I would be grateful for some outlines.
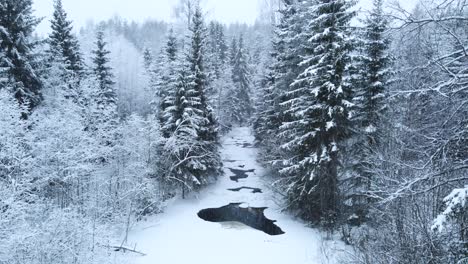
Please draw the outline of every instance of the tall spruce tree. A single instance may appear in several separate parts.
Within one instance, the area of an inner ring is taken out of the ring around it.
[[[0,49],[0,89],[2,89],[6,87],[8,82],[8,69],[7,64],[8,62],[4,51]],[[4,28],[0,28],[0,34],[7,34]],[[3,37],[0,37],[0,42],[2,38],[3,40]]]
[[[218,60],[223,64],[227,62],[228,50],[229,49],[226,40],[224,25],[220,23],[216,23],[216,40],[217,44]]]
[[[93,65],[90,77],[82,81],[81,87],[86,95],[87,111],[89,111],[87,117],[87,126],[86,130],[90,131],[91,135],[99,145],[94,151],[94,160],[102,166],[108,164],[117,157],[115,146],[121,141],[121,133],[119,123],[118,106],[117,108],[118,98],[115,89],[113,70],[109,65],[110,61],[109,56],[111,52],[106,49],[107,44],[104,39],[104,33],[101,26],[96,33],[96,37],[95,48],[92,52],[93,56],[92,59]]]
[[[230,73],[230,64],[227,60],[228,53],[224,31],[224,25],[218,22],[211,22],[209,26],[209,32],[207,40],[207,48],[205,54],[205,58],[206,69],[208,76],[208,84],[207,95],[210,105],[212,105],[219,121],[221,122],[223,126],[230,122],[226,120],[220,120],[220,113],[224,111],[220,110],[226,106],[221,104],[223,91],[226,86],[225,83],[221,83],[221,79],[226,82],[225,75],[227,71]]]
[[[230,47],[229,50],[229,60],[231,64],[232,67],[234,64],[235,59],[237,54],[238,49],[237,40],[234,36],[231,41]]]
[[[181,80],[177,80],[178,62],[178,49],[179,49],[177,40],[172,29],[170,29],[166,45],[163,50],[163,53],[160,60],[159,72],[159,76],[156,87],[157,93],[156,97],[159,97],[158,114],[162,129],[162,135],[167,138],[175,131],[175,124],[173,115],[174,113],[170,111],[167,111],[167,108],[173,106],[175,102],[174,103],[177,88],[175,87],[176,83],[181,82]]]
[[[252,116],[253,111],[253,107],[251,99],[251,85],[250,74],[247,61],[247,56],[246,51],[244,47],[244,43],[243,36],[240,36],[238,41],[236,54],[234,58],[232,72],[232,76],[233,82],[236,88],[234,97],[236,101],[236,103],[233,109],[234,113],[232,114],[237,118],[236,122],[240,124],[244,124],[249,121]]]
[[[0,0],[0,49],[4,54],[3,66],[8,68],[7,72],[7,76],[12,87],[15,97],[20,104],[26,104],[28,109],[30,110],[37,106],[41,100],[41,92],[42,84],[40,79],[34,69],[34,63],[32,51],[34,44],[31,40],[32,33],[40,20],[34,17],[32,13],[32,0]],[[27,113],[23,113],[23,118],[27,117]]]
[[[273,50],[271,54],[272,58],[272,62],[270,66],[261,88],[261,103],[258,107],[255,125],[256,139],[260,144],[263,154],[264,162],[271,163],[278,167],[282,167],[280,162],[275,162],[283,158],[284,152],[278,149],[278,141],[283,142],[283,137],[277,138],[280,133],[280,128],[283,122],[287,122],[291,119],[291,115],[289,111],[289,106],[283,104],[290,97],[290,86],[298,75],[305,69],[304,65],[300,65],[301,59],[305,52],[304,48],[304,44],[307,40],[307,35],[303,32],[306,24],[310,18],[310,14],[306,11],[310,3],[306,2],[304,3],[291,0],[282,0],[284,7],[279,12],[281,16],[280,20],[274,31]]]
[[[369,142],[372,144],[379,142],[380,127],[382,118],[387,107],[385,103],[386,88],[391,80],[393,74],[391,68],[391,58],[388,52],[390,45],[390,41],[385,35],[388,25],[385,15],[383,13],[383,0],[374,0],[374,8],[371,14],[366,20],[366,29],[364,39],[364,47],[365,55],[363,58],[363,73],[364,86],[360,94],[362,102],[360,112],[363,114],[362,119],[362,127],[367,134]]]
[[[224,33],[224,27],[221,23],[212,21],[209,26],[209,34],[207,42],[207,60],[208,66],[211,76],[210,80],[215,80],[220,78],[221,73],[226,62],[227,53],[228,49]]]
[[[210,106],[209,106],[206,94],[207,84],[208,86],[204,64],[204,58],[206,41],[206,29],[204,25],[204,21],[201,9],[198,6],[193,16],[192,25],[190,29],[192,35],[191,38],[191,42],[187,59],[190,65],[191,77],[193,81],[195,95],[198,99],[194,106],[200,113],[202,117],[202,122],[199,126],[198,133],[200,140],[210,143],[217,144],[218,137],[217,130],[217,125]]]
[[[169,32],[167,43],[165,49],[165,51],[167,55],[168,60],[173,62],[176,61],[178,53],[178,42],[177,38],[174,33],[174,30],[171,28]]]
[[[202,13],[198,6],[192,18],[191,28],[191,41],[184,62],[178,71],[173,101],[166,107],[165,114],[167,121],[165,125],[169,127],[174,131],[168,140],[165,147],[170,155],[170,161],[168,167],[168,172],[182,187],[183,195],[187,189],[191,190],[199,187],[209,182],[209,177],[218,174],[221,166],[218,144],[217,124],[205,95],[207,84],[204,63],[204,55],[206,31],[204,25]]]
[[[93,108],[94,113],[92,115],[91,126],[92,126],[97,138],[104,147],[110,147],[114,146],[118,138],[117,125],[118,125],[117,96],[115,88],[114,76],[112,72],[112,68],[108,65],[110,61],[109,56],[110,52],[106,48],[107,44],[104,39],[104,33],[102,30],[98,30],[96,37],[96,49],[92,51],[94,55],[93,60],[94,65],[93,70],[96,87],[93,87],[94,91],[92,92]],[[101,158],[101,162],[107,162],[111,157],[109,156],[110,152],[104,150]]]
[[[205,62],[208,73],[208,79],[210,83],[214,82],[217,78],[219,76],[219,72],[218,72],[220,68],[219,62],[217,59],[217,41],[216,37],[217,33],[217,29],[216,22],[212,21],[209,25],[208,30],[207,45],[205,55]]]
[[[383,13],[383,0],[373,0],[374,7],[370,15],[366,18],[364,29],[362,33],[361,54],[358,54],[355,67],[355,75],[357,76],[351,84],[355,87],[355,95],[354,120],[357,133],[355,136],[357,139],[352,147],[353,151],[353,165],[355,174],[352,177],[352,186],[353,192],[350,196],[351,202],[358,212],[357,216],[363,216],[370,201],[368,193],[371,188],[372,178],[377,165],[376,158],[382,139],[384,115],[387,108],[386,101],[386,93],[392,77],[391,63],[392,59],[388,53],[390,42],[385,35],[388,25],[387,21]]]
[[[221,70],[221,74],[219,77],[212,85],[216,90],[216,94],[213,98],[213,104],[215,107],[215,111],[221,131],[223,132],[227,132],[236,124],[238,119],[237,114],[234,110],[238,105],[238,101],[235,95],[236,91],[236,88],[233,82],[232,75],[232,67],[227,63]]]
[[[347,62],[350,45],[348,38],[348,29],[350,21],[354,14],[348,10],[352,6],[347,0],[319,0],[314,2],[310,10],[312,17],[306,32],[309,40],[306,55],[301,64],[306,66],[304,72],[300,74],[292,86],[289,100],[285,103],[290,109],[292,120],[283,124],[281,128],[283,133],[290,140],[282,147],[292,155],[284,163],[285,167],[281,171],[288,179],[288,194],[292,206],[302,211],[302,217],[317,222],[324,221],[331,226],[339,213],[340,197],[338,189],[338,175],[342,152],[341,146],[349,136],[350,126],[349,108],[351,103],[347,86],[343,85],[343,77]]]
[[[103,108],[109,106],[109,105],[116,106],[117,102],[117,97],[114,86],[115,84],[114,79],[113,81],[114,76],[112,72],[112,69],[109,65],[110,60],[109,57],[110,51],[105,48],[107,44],[104,39],[104,32],[101,30],[99,30],[96,35],[97,40],[95,44],[97,48],[93,52],[94,55],[93,60],[94,66],[93,71],[98,83],[98,91],[97,101],[98,105]]]
[[[167,119],[163,129],[163,133],[170,131],[170,136],[167,140],[163,149],[165,153],[171,153],[167,163],[160,167],[166,167],[166,173],[171,179],[175,179],[177,184],[181,186],[183,199],[185,197],[185,193],[206,183],[202,170],[206,168],[200,161],[199,155],[201,146],[198,137],[197,128],[200,121],[199,113],[194,106],[198,102],[198,98],[194,97],[195,93],[193,89],[192,79],[190,75],[190,67],[187,62],[178,69],[174,87],[174,97],[171,104],[165,108],[165,116]]]
[[[145,71],[149,73],[150,72],[154,62],[154,56],[152,51],[150,48],[146,47],[143,52],[143,60]]]
[[[80,51],[80,47],[77,39],[73,34],[73,30],[72,21],[67,19],[67,14],[64,9],[61,0],[54,0],[54,9],[53,18],[51,21],[52,32],[49,36],[49,52],[52,60],[59,58],[66,65],[66,69],[72,71],[77,76],[81,75],[83,68],[83,63]]]

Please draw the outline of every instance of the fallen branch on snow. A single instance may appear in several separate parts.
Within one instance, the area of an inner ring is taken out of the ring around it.
[[[117,252],[121,252],[126,253],[128,252],[138,254],[142,256],[146,256],[146,254],[142,252],[138,251],[135,249],[131,249],[126,247],[120,246],[108,246],[108,248],[110,248]]]

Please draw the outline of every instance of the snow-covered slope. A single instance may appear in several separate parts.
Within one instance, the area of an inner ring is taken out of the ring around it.
[[[257,150],[252,147],[254,139],[249,128],[236,128],[223,139],[222,157],[224,161],[225,173],[216,184],[205,190],[196,197],[184,200],[176,200],[164,213],[138,225],[131,234],[128,243],[137,245],[137,249],[147,255],[137,259],[137,263],[146,264],[232,264],[249,263],[288,264],[299,264],[303,263],[316,264],[338,263],[338,259],[344,255],[345,247],[341,242],[325,239],[323,234],[307,227],[300,221],[280,212],[278,199],[266,186],[262,178],[264,171],[256,161]],[[264,214],[270,219],[277,220],[277,224],[286,234],[276,236],[272,236],[239,223],[217,223],[207,222],[199,218],[197,214],[200,210],[208,208],[217,208],[234,202],[244,203],[243,206],[258,207],[268,207]],[[255,169],[254,173],[247,173],[249,177],[241,180],[237,183],[229,178],[234,175],[229,168],[245,170]],[[261,188],[264,193],[254,193],[250,190],[243,190],[236,192],[227,190],[244,186]]]

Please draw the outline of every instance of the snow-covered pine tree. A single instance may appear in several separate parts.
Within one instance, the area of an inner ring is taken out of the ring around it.
[[[306,11],[308,5],[289,0],[282,0],[283,8],[279,12],[281,15],[280,20],[274,31],[273,49],[271,54],[272,58],[272,62],[270,66],[261,88],[260,97],[255,124],[256,141],[260,144],[265,163],[270,163],[276,160],[280,160],[284,151],[281,151],[277,148],[279,139],[278,137],[281,124],[291,119],[288,113],[288,107],[280,105],[287,100],[291,84],[299,74],[306,68],[300,64],[301,58],[304,54],[304,44],[307,40],[307,36],[303,33],[306,23],[311,16]],[[282,167],[277,163],[273,163],[276,165]]]
[[[7,62],[6,66],[8,69],[7,74],[13,89],[15,97],[20,104],[26,104],[30,110],[37,106],[41,100],[41,92],[42,84],[40,79],[34,69],[34,64],[32,50],[35,44],[31,42],[31,36],[40,20],[34,17],[32,13],[32,0],[0,0],[0,48],[5,54],[5,59],[3,63]],[[23,113],[23,118],[27,117],[27,113]]]
[[[225,66],[228,48],[226,42],[224,31],[224,25],[218,22],[212,21],[209,26],[209,33],[208,35],[206,56],[208,70],[209,70],[211,75],[209,80],[213,81],[220,77],[222,71],[224,66]]]
[[[366,21],[366,34],[364,38],[365,42],[364,45],[365,55],[363,59],[365,73],[364,78],[366,86],[359,97],[362,97],[362,108],[359,112],[363,113],[362,122],[362,127],[367,134],[368,138],[369,144],[378,144],[380,140],[380,127],[382,118],[387,107],[385,104],[385,97],[387,88],[391,80],[393,73],[391,66],[392,59],[388,51],[390,47],[390,41],[385,34],[388,28],[388,23],[383,12],[383,0],[374,0],[374,8],[371,14]]]
[[[236,93],[236,87],[233,82],[232,75],[232,68],[227,62],[221,70],[219,78],[213,82],[212,86],[213,86],[215,90],[215,94],[213,98],[213,104],[220,128],[221,132],[228,132],[237,121],[238,117],[237,113],[233,110],[238,106],[238,99],[236,96],[232,96]]]
[[[207,77],[210,83],[212,83],[217,79],[219,75],[219,71],[220,67],[219,62],[217,59],[217,50],[218,50],[216,37],[217,33],[217,29],[216,22],[212,21],[209,25],[208,30],[208,34],[206,42],[207,42],[205,54],[205,65],[207,73]],[[209,87],[208,96],[215,92]]]
[[[144,71],[142,74],[142,76],[146,82],[145,85],[145,89],[146,93],[152,95],[152,96],[156,95],[156,87],[158,76],[157,67],[157,60],[153,52],[150,47],[145,47],[143,51],[143,65]],[[149,103],[150,111],[153,111],[153,114],[157,112],[158,105],[158,101],[154,97]]]
[[[206,29],[204,23],[203,15],[199,6],[197,8],[193,16],[192,25],[190,29],[192,35],[190,47],[187,55],[187,59],[190,66],[191,76],[193,83],[194,96],[198,98],[196,102],[192,106],[199,110],[202,120],[201,118],[202,123],[199,124],[198,133],[199,139],[209,144],[217,145],[218,141],[217,126],[216,121],[213,115],[211,105],[210,107],[206,96],[207,82],[204,64],[204,56],[206,41]],[[217,152],[217,147],[211,148],[209,148],[213,153]],[[214,162],[214,167],[218,166],[217,162]]]
[[[193,16],[190,29],[191,33],[191,42],[184,62],[178,71],[177,81],[175,87],[175,97],[172,104],[166,108],[165,115],[168,119],[166,126],[172,126],[174,130],[171,137],[167,141],[165,148],[171,154],[166,164],[166,173],[182,185],[183,195],[187,189],[191,190],[208,183],[209,177],[219,173],[221,164],[218,148],[217,124],[207,100],[205,92],[207,86],[204,65],[205,29],[201,10],[198,6]]]
[[[50,60],[55,60],[60,57],[66,65],[66,69],[69,70],[78,77],[82,74],[83,66],[83,61],[80,52],[80,46],[77,39],[73,34],[73,30],[72,21],[67,19],[67,14],[64,9],[61,0],[54,0],[54,9],[53,18],[51,22],[52,31],[48,40],[49,46]]]
[[[9,69],[7,65],[8,62],[6,58],[5,53],[1,48],[0,50],[0,90],[6,87],[7,86],[8,78],[8,69]],[[8,34],[5,32],[3,32],[4,30],[5,29],[0,27],[0,35],[3,34]],[[0,41],[2,41],[3,37],[0,37]]]
[[[178,49],[179,49],[177,40],[172,29],[171,28],[168,35],[166,45],[162,52],[158,66],[158,76],[156,79],[156,94],[155,96],[158,100],[157,114],[161,125],[162,135],[167,139],[175,130],[172,113],[166,109],[174,105],[176,90],[175,84],[177,83],[178,60]]]
[[[218,134],[218,126],[211,106],[210,106],[206,96],[207,83],[204,65],[204,58],[206,33],[206,29],[204,24],[204,20],[201,8],[198,6],[193,17],[192,26],[190,30],[192,34],[190,49],[188,55],[188,61],[190,65],[191,77],[194,85],[193,89],[198,100],[193,102],[194,103],[192,107],[197,108],[201,116],[197,131],[199,139],[204,145],[202,149],[206,157],[203,162],[205,166],[206,173],[220,172],[219,171],[221,164],[218,148],[219,141]]]
[[[163,69],[162,65],[164,54],[165,53],[161,50],[159,54],[156,56],[151,49],[146,47],[143,52],[143,58],[144,74],[147,81],[145,90],[152,96],[152,100],[149,103],[152,114],[157,118],[159,114],[159,105],[160,101],[158,89],[159,81],[161,77],[160,73]]]
[[[167,140],[164,147],[164,152],[171,154],[163,157],[162,155],[159,167],[169,180],[175,180],[175,184],[181,186],[183,198],[187,190],[190,191],[204,183],[198,170],[203,167],[198,160],[198,150],[200,146],[198,139],[197,129],[200,117],[194,105],[198,98],[194,98],[193,84],[190,77],[190,69],[188,64],[184,63],[178,70],[174,88],[175,90],[173,104],[169,105],[165,110],[165,116],[167,119],[164,131],[172,130],[170,136]]]
[[[269,135],[265,134],[270,131],[269,130],[270,127],[275,128],[279,128],[280,124],[272,124],[269,120],[276,120],[272,117],[276,117],[278,113],[275,108],[275,100],[278,96],[271,89],[275,81],[273,67],[269,66],[266,73],[261,82],[260,88],[259,95],[256,101],[256,108],[255,119],[253,123],[253,127],[255,135],[256,141],[261,148],[262,152],[271,152],[265,150],[272,146],[268,143],[272,140]],[[264,162],[267,160],[263,159],[262,161]]]
[[[234,36],[231,41],[231,43],[229,49],[229,61],[231,64],[232,67],[234,64],[235,59],[237,54],[238,49],[237,40]]]
[[[360,48],[362,54],[358,54],[355,67],[355,74],[356,78],[352,78],[355,82],[350,83],[354,88],[354,108],[353,122],[355,122],[356,138],[352,148],[352,159],[353,171],[351,181],[352,193],[349,197],[357,216],[364,217],[367,206],[370,201],[368,193],[370,191],[373,180],[372,176],[375,172],[378,165],[377,157],[381,141],[382,141],[384,127],[382,123],[385,118],[384,115],[387,108],[386,101],[386,93],[393,74],[391,67],[391,58],[388,51],[390,47],[390,42],[385,33],[388,28],[387,21],[383,12],[383,0],[373,0],[373,9],[365,21],[365,26],[362,33]]]
[[[338,188],[338,175],[342,152],[341,146],[350,134],[349,108],[351,104],[347,87],[343,85],[343,77],[351,44],[348,39],[348,29],[350,21],[355,14],[348,9],[352,6],[348,0],[317,0],[313,4],[310,10],[312,17],[306,31],[309,40],[306,54],[301,64],[307,67],[297,78],[289,92],[290,98],[284,105],[289,107],[292,119],[281,126],[282,133],[290,140],[282,147],[290,153],[289,158],[283,161],[284,167],[281,171],[287,179],[288,195],[292,207],[301,211],[301,216],[315,222],[325,221],[327,225],[332,225],[338,216],[340,207],[340,198]]]
[[[173,29],[171,28],[168,35],[167,43],[165,49],[166,55],[167,53],[168,60],[173,62],[177,60],[178,56],[179,45],[178,42],[177,37],[176,37]]]
[[[117,138],[117,133],[116,129],[118,121],[117,96],[115,89],[114,75],[112,69],[109,65],[110,61],[109,57],[110,51],[107,50],[106,46],[107,44],[104,39],[104,33],[102,30],[98,30],[96,37],[95,47],[93,60],[94,65],[93,72],[96,87],[91,96],[93,96],[92,100],[93,108],[92,118],[91,122],[94,130],[97,132],[97,136],[103,146],[113,146]]]
[[[233,63],[232,74],[233,82],[236,88],[234,96],[238,102],[233,110],[237,118],[236,122],[240,124],[245,124],[249,121],[252,116],[253,110],[253,105],[251,99],[251,80],[250,71],[248,67],[246,49],[245,51],[243,36],[240,36],[238,41],[237,47],[237,51]]]
[[[222,64],[222,65],[227,62],[228,52],[229,49],[226,41],[225,30],[224,25],[220,23],[216,23],[215,29],[216,35],[217,50],[218,54],[218,59]]]
[[[153,53],[150,48],[146,47],[143,52],[143,59],[144,67],[147,72],[150,72],[152,66],[154,62],[154,57]]]
[[[232,84],[232,80],[225,84],[227,80],[225,75],[226,71],[231,72],[230,64],[227,60],[228,54],[227,55],[228,49],[226,42],[224,30],[224,25],[218,22],[212,21],[209,26],[209,32],[207,40],[207,48],[205,54],[205,58],[206,69],[208,76],[208,88],[206,93],[209,100],[209,103],[213,108],[224,131],[229,131],[228,127],[232,121],[227,119],[221,120],[221,118],[225,118],[226,116],[221,117],[220,114],[226,109],[226,105],[224,105],[224,98],[220,97],[225,95],[224,90],[230,84]]]
[[[95,76],[98,82],[99,87],[99,91],[97,99],[98,104],[102,107],[110,105],[114,106],[116,105],[117,97],[114,87],[115,82],[113,81],[114,75],[112,69],[109,65],[110,60],[109,57],[110,52],[106,48],[107,44],[104,39],[104,31],[99,30],[96,35],[96,49],[92,51],[94,55],[93,60],[94,65],[93,70]]]

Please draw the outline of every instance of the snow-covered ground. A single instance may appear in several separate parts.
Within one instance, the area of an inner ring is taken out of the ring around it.
[[[345,255],[346,248],[341,241],[325,239],[325,235],[316,230],[306,227],[305,224],[285,213],[280,212],[280,204],[275,194],[268,190],[262,177],[265,171],[256,161],[257,150],[252,147],[254,139],[249,128],[236,128],[223,139],[222,155],[224,162],[225,175],[220,178],[217,183],[209,187],[195,197],[184,200],[176,200],[167,208],[166,212],[139,224],[131,233],[128,242],[136,247],[138,251],[144,252],[146,256],[138,257],[137,263],[144,264],[232,264],[269,263],[267,264],[299,264],[303,263],[316,264],[338,263],[339,259]],[[243,202],[243,206],[260,207],[268,207],[264,214],[270,219],[277,220],[277,224],[286,234],[276,236],[272,236],[239,223],[217,223],[207,222],[199,218],[197,214],[200,210],[208,208],[217,208],[234,202]],[[234,175],[228,168],[247,170],[255,169],[255,173],[248,173],[249,177],[236,183],[229,178]],[[261,188],[264,193],[254,193],[250,190],[242,190],[238,192],[226,190],[243,186]]]

